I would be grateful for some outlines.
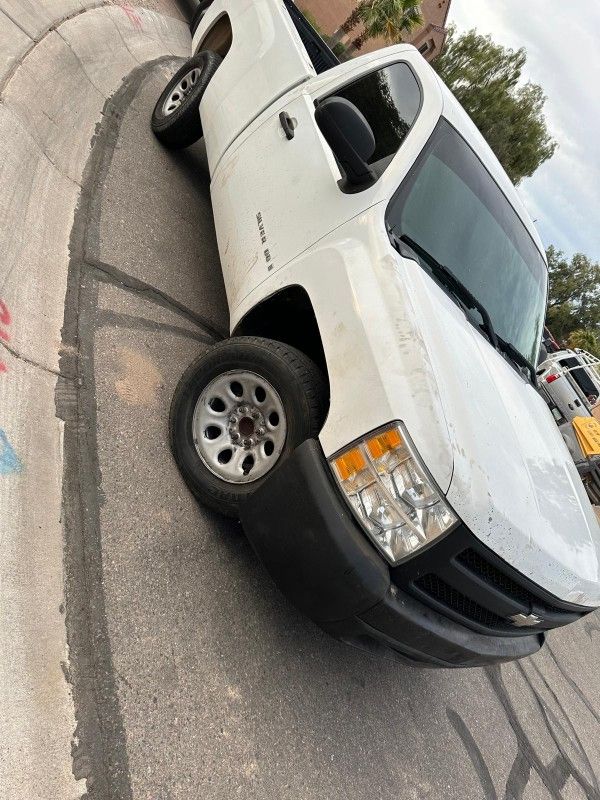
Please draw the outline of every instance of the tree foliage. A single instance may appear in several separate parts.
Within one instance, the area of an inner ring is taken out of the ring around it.
[[[359,4],[354,7],[349,15],[339,29],[340,33],[345,34],[349,34],[359,23],[361,19],[361,6],[364,4],[360,1]]]
[[[600,263],[595,262],[579,252],[570,259],[551,245],[547,250],[550,284],[547,324],[555,337],[561,342],[567,342],[573,347],[580,347],[600,356],[598,345],[600,338]]]
[[[362,22],[363,30],[352,42],[353,49],[360,49],[369,38],[383,37],[388,43],[396,43],[402,41],[403,37],[422,24],[424,20],[421,11],[421,0],[361,0],[336,33],[341,35],[348,34]]]
[[[570,349],[582,349],[587,351],[593,355],[600,358],[600,339],[598,335],[589,330],[578,329],[572,332],[569,336],[567,342]]]
[[[443,51],[434,63],[435,68],[469,114],[495,153],[513,182],[518,183],[525,177],[531,176],[539,166],[553,155],[557,146],[549,134],[543,112],[546,98],[540,86],[531,82],[521,83],[522,71],[526,61],[525,49],[514,50],[495,44],[489,36],[479,35],[474,29],[457,37],[455,28],[451,27]]]

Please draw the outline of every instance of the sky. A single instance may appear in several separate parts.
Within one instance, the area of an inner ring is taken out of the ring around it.
[[[549,130],[560,146],[553,157],[542,165],[531,178],[523,180],[518,190],[539,231],[545,245],[553,244],[569,256],[581,251],[596,261],[600,259],[600,4],[597,0],[577,0],[571,3],[560,0],[452,0],[448,21],[455,23],[460,32],[475,27],[481,33],[490,34],[496,43],[516,49],[523,46],[529,54],[523,77],[541,85],[547,97],[545,113]]]

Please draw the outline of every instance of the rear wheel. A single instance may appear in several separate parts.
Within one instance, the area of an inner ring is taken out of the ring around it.
[[[299,351],[282,343],[255,337],[237,337],[218,344],[188,367],[175,392],[170,411],[170,441],[173,454],[187,484],[201,502],[228,516],[237,517],[240,502],[266,479],[270,472],[302,442],[317,435],[323,422],[327,399],[324,379],[315,364]]]
[[[151,126],[154,133],[163,144],[173,150],[189,146],[203,136],[199,110],[200,101],[209,83],[221,62],[221,56],[210,51],[202,51],[186,61],[173,77],[159,97],[152,115]]]

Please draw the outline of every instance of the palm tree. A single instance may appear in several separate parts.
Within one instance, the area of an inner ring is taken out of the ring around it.
[[[401,42],[406,34],[423,24],[424,20],[421,9],[421,0],[366,0],[356,8],[363,24],[363,31],[352,43],[352,50],[359,50],[369,38],[383,37],[389,44]]]
[[[362,6],[370,2],[372,0],[361,0],[354,8],[347,18],[333,33],[332,38],[335,43],[340,42],[343,37],[348,34],[357,26],[361,19]]]

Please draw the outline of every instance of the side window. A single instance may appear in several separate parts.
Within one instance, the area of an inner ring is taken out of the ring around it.
[[[421,105],[421,94],[418,82],[409,66],[405,63],[397,63],[376,71],[372,72],[337,90],[332,94],[344,98],[355,105],[362,113],[370,124],[375,138],[376,147],[369,164],[379,176],[391,161],[405,139],[417,116]]]

